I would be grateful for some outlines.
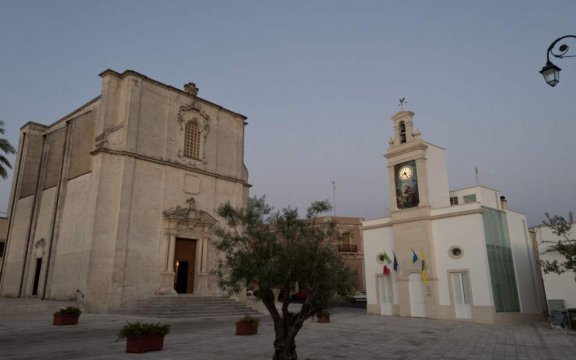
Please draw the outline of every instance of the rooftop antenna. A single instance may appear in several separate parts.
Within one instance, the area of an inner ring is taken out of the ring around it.
[[[476,183],[477,187],[479,184],[479,174],[478,167],[475,167],[475,171]]]
[[[333,188],[333,213],[335,217],[336,215],[336,187],[334,179],[332,182]]]
[[[405,99],[405,97],[404,97],[400,99],[399,100],[399,106],[400,106],[402,111],[404,110],[403,105],[408,103],[407,102]]]

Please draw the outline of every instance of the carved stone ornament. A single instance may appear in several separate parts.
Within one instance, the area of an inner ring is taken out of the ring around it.
[[[38,258],[43,257],[45,252],[46,242],[44,238],[40,238],[39,240],[35,241],[34,245],[34,257]]]
[[[188,198],[186,207],[177,206],[174,208],[163,211],[164,218],[178,228],[178,227],[182,227],[190,229],[199,229],[203,231],[209,230],[212,226],[216,224],[217,220],[205,211],[196,209],[195,198]]]
[[[190,82],[184,85],[184,91],[191,95],[196,96],[197,96],[199,89],[194,82]]]
[[[180,130],[184,132],[184,127],[187,121],[191,121],[194,119],[200,120],[199,123],[205,137],[208,132],[210,127],[210,116],[198,106],[195,104],[190,104],[192,105],[180,106],[178,114],[178,121],[180,126]]]
[[[204,150],[207,137],[210,127],[210,116],[195,103],[190,105],[182,106],[179,109],[177,121],[179,125],[178,146],[177,156],[182,161],[188,165],[193,166],[198,166],[205,162],[206,158]],[[186,124],[192,121],[196,121],[200,127],[202,135],[201,146],[200,144],[201,160],[188,158],[183,155],[185,128]]]

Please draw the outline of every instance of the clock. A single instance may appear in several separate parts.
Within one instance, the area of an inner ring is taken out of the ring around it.
[[[411,179],[413,175],[413,171],[411,167],[407,165],[405,165],[401,167],[398,173],[398,176],[401,181],[407,181]]]

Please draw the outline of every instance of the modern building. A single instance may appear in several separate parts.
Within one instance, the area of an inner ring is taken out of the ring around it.
[[[391,213],[389,217],[363,222],[363,233],[367,295],[367,312],[373,314],[424,317],[439,319],[458,319],[486,323],[499,323],[530,318],[540,318],[545,310],[535,250],[529,238],[525,215],[507,209],[506,201],[498,191],[481,186],[449,191],[444,149],[423,140],[419,131],[414,129],[412,111],[400,111],[392,117],[394,132],[386,154],[389,179],[390,208]]]
[[[551,273],[546,274],[542,271],[542,276],[549,310],[570,309],[576,309],[576,274],[572,272],[566,272],[562,274]],[[559,241],[567,242],[567,240],[576,241],[576,233],[574,229],[564,238],[554,233],[550,227],[545,225],[541,225],[531,229],[531,234],[538,249],[540,260],[547,261],[551,261],[565,262],[567,259],[556,251],[554,247]]]
[[[64,300],[75,299],[78,293],[84,294],[84,306],[91,312],[115,311],[129,305],[133,300],[159,294],[191,293],[197,295],[220,295],[221,291],[210,273],[216,263],[216,252],[211,243],[213,225],[217,222],[215,209],[226,201],[237,207],[244,206],[248,195],[248,173],[244,163],[244,140],[245,116],[198,97],[198,88],[192,83],[186,84],[183,90],[164,84],[131,70],[122,73],[107,70],[100,74],[102,81],[101,94],[63,118],[48,126],[30,122],[21,128],[10,206],[10,222],[0,285],[0,296]]]

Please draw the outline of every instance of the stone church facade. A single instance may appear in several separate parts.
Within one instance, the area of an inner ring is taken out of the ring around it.
[[[222,294],[210,273],[216,261],[216,253],[211,243],[213,225],[217,222],[215,211],[220,204],[227,202],[238,208],[245,204],[249,190],[248,173],[244,163],[244,132],[246,117],[198,97],[198,90],[193,83],[186,84],[183,91],[130,70],[121,73],[106,69],[102,74],[102,91],[99,96],[50,126],[30,122],[22,126],[10,203],[10,222],[0,282],[0,297],[37,297],[41,299],[70,300],[83,293],[85,307],[92,312],[114,311],[130,305],[135,299],[158,294],[188,293],[203,296]]]

